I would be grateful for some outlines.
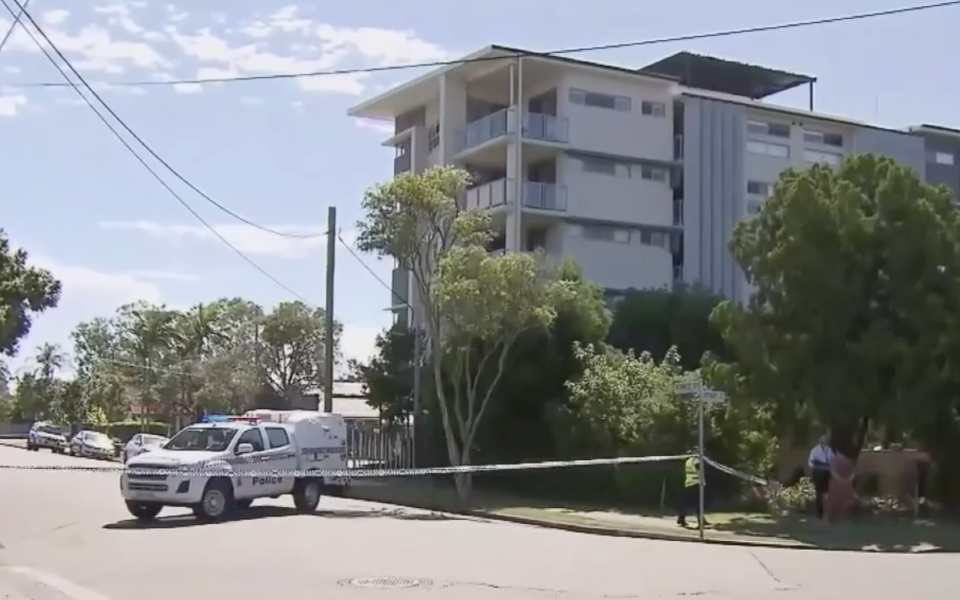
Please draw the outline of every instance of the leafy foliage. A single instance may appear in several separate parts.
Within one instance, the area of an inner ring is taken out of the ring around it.
[[[28,253],[22,249],[14,249],[4,231],[0,228],[0,356],[14,356],[17,352],[19,341],[30,332],[33,315],[55,307],[59,301],[61,290],[61,283],[54,279],[49,271],[28,265]]]
[[[324,311],[310,308],[298,302],[281,303],[268,314],[259,305],[240,299],[223,299],[182,311],[140,302],[120,307],[113,316],[81,323],[72,331],[74,378],[67,380],[60,375],[70,362],[68,354],[55,345],[41,346],[34,359],[36,367],[20,376],[10,416],[18,420],[49,419],[74,424],[103,424],[125,420],[131,413],[168,420],[181,416],[191,417],[206,412],[228,412],[267,404],[281,408],[321,384]]]

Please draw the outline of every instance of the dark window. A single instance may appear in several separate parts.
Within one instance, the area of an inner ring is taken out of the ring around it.
[[[289,445],[289,439],[286,430],[280,427],[268,427],[266,430],[267,437],[271,448],[280,448]]]
[[[237,448],[241,444],[248,443],[252,445],[254,452],[260,452],[264,451],[264,446],[262,436],[258,429],[252,429],[243,433],[237,441]]]

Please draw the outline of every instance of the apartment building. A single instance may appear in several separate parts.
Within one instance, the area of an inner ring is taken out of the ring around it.
[[[847,119],[812,112],[814,78],[682,52],[637,70],[553,56],[536,55],[514,48],[493,45],[464,58],[462,63],[440,68],[350,109],[350,116],[394,121],[395,133],[383,145],[396,148],[395,172],[419,171],[434,165],[454,164],[470,171],[475,180],[461,201],[465,207],[488,210],[500,235],[490,251],[544,249],[549,261],[570,254],[581,264],[585,276],[601,284],[612,298],[630,289],[669,287],[680,281],[700,284],[731,298],[745,299],[752,293],[726,246],[736,222],[755,214],[783,169],[821,162],[836,164],[850,152],[871,152],[890,156],[914,167],[922,176],[941,166],[928,146],[960,144],[960,134],[888,130]],[[801,85],[810,86],[810,111],[773,106],[761,99]],[[394,291],[404,301],[413,299],[408,275],[398,268],[394,273]],[[943,174],[960,188],[960,173]]]

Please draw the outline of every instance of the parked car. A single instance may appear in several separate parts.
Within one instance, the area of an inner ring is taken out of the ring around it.
[[[70,454],[76,456],[111,460],[114,456],[114,445],[110,437],[105,434],[93,431],[86,430],[78,433],[74,436],[70,443]]]
[[[48,449],[55,453],[65,453],[67,445],[67,440],[60,428],[52,423],[40,421],[33,424],[28,434],[27,441],[27,449],[31,451],[37,451],[42,448]]]
[[[124,448],[122,459],[125,464],[129,459],[141,454],[161,447],[170,440],[166,437],[150,434],[143,433],[134,435]]]

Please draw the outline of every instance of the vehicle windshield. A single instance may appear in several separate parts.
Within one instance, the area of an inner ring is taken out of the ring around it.
[[[226,449],[236,434],[237,430],[211,427],[189,427],[178,433],[163,446],[164,450],[185,451],[206,451],[219,452]]]
[[[52,425],[44,425],[39,427],[39,431],[43,433],[54,435],[61,435],[61,430],[59,427]]]
[[[112,445],[112,441],[109,437],[102,433],[93,432],[87,434],[87,438],[91,443],[103,445]]]

